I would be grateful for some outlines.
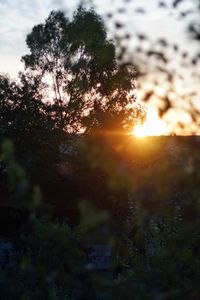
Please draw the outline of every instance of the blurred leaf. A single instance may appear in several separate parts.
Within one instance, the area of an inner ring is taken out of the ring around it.
[[[185,0],[177,0],[173,1],[173,4],[172,4],[174,8],[176,8]]]

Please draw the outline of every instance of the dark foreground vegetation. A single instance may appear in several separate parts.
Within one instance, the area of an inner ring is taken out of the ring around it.
[[[7,251],[1,250],[1,299],[134,299],[199,299],[199,242],[199,212],[199,139],[194,137],[188,138],[163,137],[135,140],[131,137],[96,137],[82,137],[76,152],[76,158],[68,167],[66,173],[54,173],[48,186],[42,184],[40,189],[29,184],[23,171],[14,160],[12,145],[8,141],[3,144],[2,158],[7,167],[1,175],[1,215],[1,248],[10,243]],[[90,245],[108,246],[101,254],[97,254],[92,258]],[[105,265],[106,256],[105,251],[112,251]]]
[[[62,12],[52,12],[44,24],[36,25],[26,39],[31,53],[23,57],[26,67],[26,72],[20,75],[18,82],[14,82],[4,75],[0,75],[0,134],[1,144],[0,169],[0,264],[0,298],[4,300],[24,300],[47,299],[51,300],[106,299],[200,299],[200,184],[200,159],[199,154],[200,140],[196,137],[153,137],[137,139],[128,134],[135,124],[143,121],[145,114],[140,106],[135,105],[134,87],[135,71],[131,65],[121,65],[117,64],[115,46],[107,38],[104,26],[99,16],[92,11],[86,11],[81,8],[75,14],[72,21],[67,20]]]

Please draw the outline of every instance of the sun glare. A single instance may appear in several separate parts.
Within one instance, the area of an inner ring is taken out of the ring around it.
[[[151,108],[151,109],[148,110],[147,114],[146,121],[141,125],[136,126],[133,131],[133,134],[138,137],[152,136],[156,136],[163,135],[167,134],[167,127],[165,122],[159,118],[158,113],[156,110]]]

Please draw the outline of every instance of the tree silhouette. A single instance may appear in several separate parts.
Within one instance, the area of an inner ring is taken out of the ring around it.
[[[17,157],[24,167],[32,174],[36,172],[35,176],[39,176],[41,170],[43,174],[50,168],[58,155],[58,147],[59,141],[54,122],[49,112],[49,105],[42,102],[43,95],[41,92],[43,84],[41,80],[40,76],[33,76],[29,74],[20,74],[18,83],[11,81],[8,77],[1,75],[0,78],[0,95],[1,99],[0,104],[0,142],[6,138],[12,139],[16,147]]]
[[[111,119],[118,129],[130,128],[134,124],[135,118],[140,108],[133,107],[135,100],[134,89],[135,91],[135,85],[134,81],[136,76],[135,69],[130,65],[119,66],[116,59],[116,50],[112,41],[108,40],[104,24],[101,18],[92,10],[87,11],[80,7],[73,16],[72,22],[68,20],[61,11],[52,11],[44,24],[40,24],[34,27],[32,31],[27,37],[26,41],[31,53],[22,57],[22,59],[25,63],[26,68],[43,77],[48,76],[51,80],[54,93],[54,104],[52,107],[52,113],[59,128],[68,132],[77,132],[84,129],[88,131],[94,127],[102,128],[105,124],[104,120]]]

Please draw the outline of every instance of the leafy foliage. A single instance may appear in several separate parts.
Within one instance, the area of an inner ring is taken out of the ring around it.
[[[58,144],[60,141],[59,135],[56,131],[55,124],[49,113],[49,105],[42,102],[43,96],[41,91],[41,87],[43,85],[39,76],[34,77],[29,74],[20,74],[19,83],[11,81],[8,77],[1,75],[0,80],[0,93],[1,97],[0,106],[0,137],[1,141],[6,138],[10,138],[16,144],[17,156],[25,168],[29,170],[29,174],[32,174],[35,178],[37,171],[42,170],[45,175],[45,170],[53,161],[58,153]]]
[[[44,24],[36,26],[26,40],[32,54],[22,57],[30,73],[21,74],[19,83],[13,82],[5,76],[0,76],[0,135],[1,141],[6,137],[12,139],[16,146],[16,156],[28,172],[28,177],[32,177],[32,170],[36,170],[35,174],[43,178],[52,172],[54,179],[46,178],[48,185],[55,188],[54,202],[56,211],[62,194],[64,200],[60,209],[70,218],[70,205],[79,209],[78,225],[69,226],[69,220],[56,219],[55,214],[43,204],[40,188],[30,183],[23,168],[15,160],[12,143],[8,140],[3,142],[0,160],[0,188],[10,192],[2,205],[19,209],[23,225],[19,235],[14,234],[10,239],[13,244],[15,261],[5,261],[0,268],[0,277],[1,297],[8,300],[19,299],[130,299],[200,299],[199,282],[200,246],[199,201],[200,197],[199,182],[199,140],[194,138],[162,137],[139,140],[123,134],[136,120],[141,119],[141,112],[126,105],[134,104],[134,84],[135,72],[129,64],[118,65],[114,45],[107,38],[103,22],[96,13],[79,8],[70,22],[62,12],[52,12]],[[113,253],[112,261],[109,269],[102,273],[87,267],[88,245],[95,242],[111,246]],[[160,70],[172,80],[171,74],[162,66],[168,63],[163,52],[152,49],[146,53],[149,59],[155,58],[161,63]],[[52,77],[53,87],[55,95],[53,103],[47,103],[44,94],[46,90],[44,79],[47,75]],[[82,138],[66,139],[65,132],[76,132],[83,128],[86,134]],[[65,141],[68,153],[64,153],[61,160],[59,145]],[[56,163],[60,163],[64,170],[60,179],[56,170]],[[170,99],[166,98],[163,114],[171,107]],[[172,1],[172,7],[177,8],[184,1]],[[141,43],[148,38],[142,33],[137,35]],[[158,41],[160,46],[167,47],[168,42],[162,39]],[[122,29],[124,25],[116,21],[116,29]],[[166,9],[167,5],[163,0],[158,6]],[[138,8],[137,13],[145,14],[145,9]],[[152,93],[146,94],[146,102],[151,97]],[[178,51],[177,45],[173,45],[174,51]],[[67,164],[66,169],[62,165],[63,161]]]
[[[163,160],[161,155],[156,162],[152,160],[160,153],[166,157],[168,151],[163,154],[163,147],[167,147],[166,140],[157,137],[157,146],[145,155],[143,152],[141,162],[147,166],[137,165],[139,153],[133,152],[132,162],[126,170],[125,174],[134,180],[129,182],[123,176],[115,175],[122,162],[119,154],[113,157],[113,151],[108,151],[107,145],[105,153],[97,140],[95,144],[96,148],[101,147],[102,158],[98,156],[98,162],[93,155],[89,161],[91,178],[87,177],[86,181],[88,185],[96,184],[96,190],[92,193],[87,190],[87,197],[92,196],[93,205],[103,187],[107,201],[124,201],[119,212],[114,205],[109,212],[116,212],[110,215],[111,221],[109,226],[107,213],[101,212],[100,208],[94,210],[85,203],[80,204],[81,218],[79,226],[71,229],[67,224],[48,219],[42,214],[38,214],[38,205],[29,206],[35,189],[23,189],[26,200],[25,205],[31,226],[28,233],[22,232],[20,236],[13,240],[15,248],[15,256],[16,260],[14,265],[2,265],[1,271],[2,295],[7,299],[23,299],[22,296],[28,299],[42,299],[46,297],[50,299],[83,299],[86,295],[90,299],[117,299],[132,299],[133,295],[138,299],[151,299],[157,297],[164,299],[199,299],[199,236],[199,180],[198,169],[199,163],[198,154],[195,150],[195,145],[179,142],[177,152],[168,160]],[[102,239],[113,245],[113,260],[111,269],[104,273],[99,273],[86,268],[87,245],[93,241],[97,242]],[[10,143],[6,142],[3,147],[3,157],[8,167],[13,190],[18,196],[19,205],[23,203],[21,189],[24,185],[25,175],[21,169],[14,160]],[[125,213],[123,220],[118,219],[127,203],[128,209]],[[104,230],[109,227],[113,229],[105,234]],[[126,195],[122,181],[126,181]],[[111,178],[115,181],[116,185],[110,185]],[[90,145],[86,153],[93,152]],[[152,172],[155,173],[152,181]],[[105,173],[105,177],[99,177]],[[191,180],[191,174],[195,181]],[[95,179],[92,183],[92,175]],[[174,138],[175,144],[178,139]],[[8,285],[12,288],[7,289]]]
[[[45,23],[35,26],[32,31],[27,37],[27,44],[32,54],[27,55],[22,58],[27,68],[34,71],[42,76],[50,76],[53,84],[53,88],[55,95],[53,108],[58,127],[69,132],[76,132],[84,129],[89,130],[95,126],[102,126],[105,117],[100,117],[99,114],[114,119],[115,114],[117,119],[115,124],[123,129],[125,123],[133,126],[134,111],[139,109],[133,107],[135,100],[134,91],[135,87],[134,80],[136,75],[134,68],[130,65],[119,66],[117,63],[115,47],[112,41],[108,40],[104,25],[102,20],[93,10],[87,11],[80,7],[75,14],[72,21],[67,20],[62,12],[58,11],[51,12]]]

